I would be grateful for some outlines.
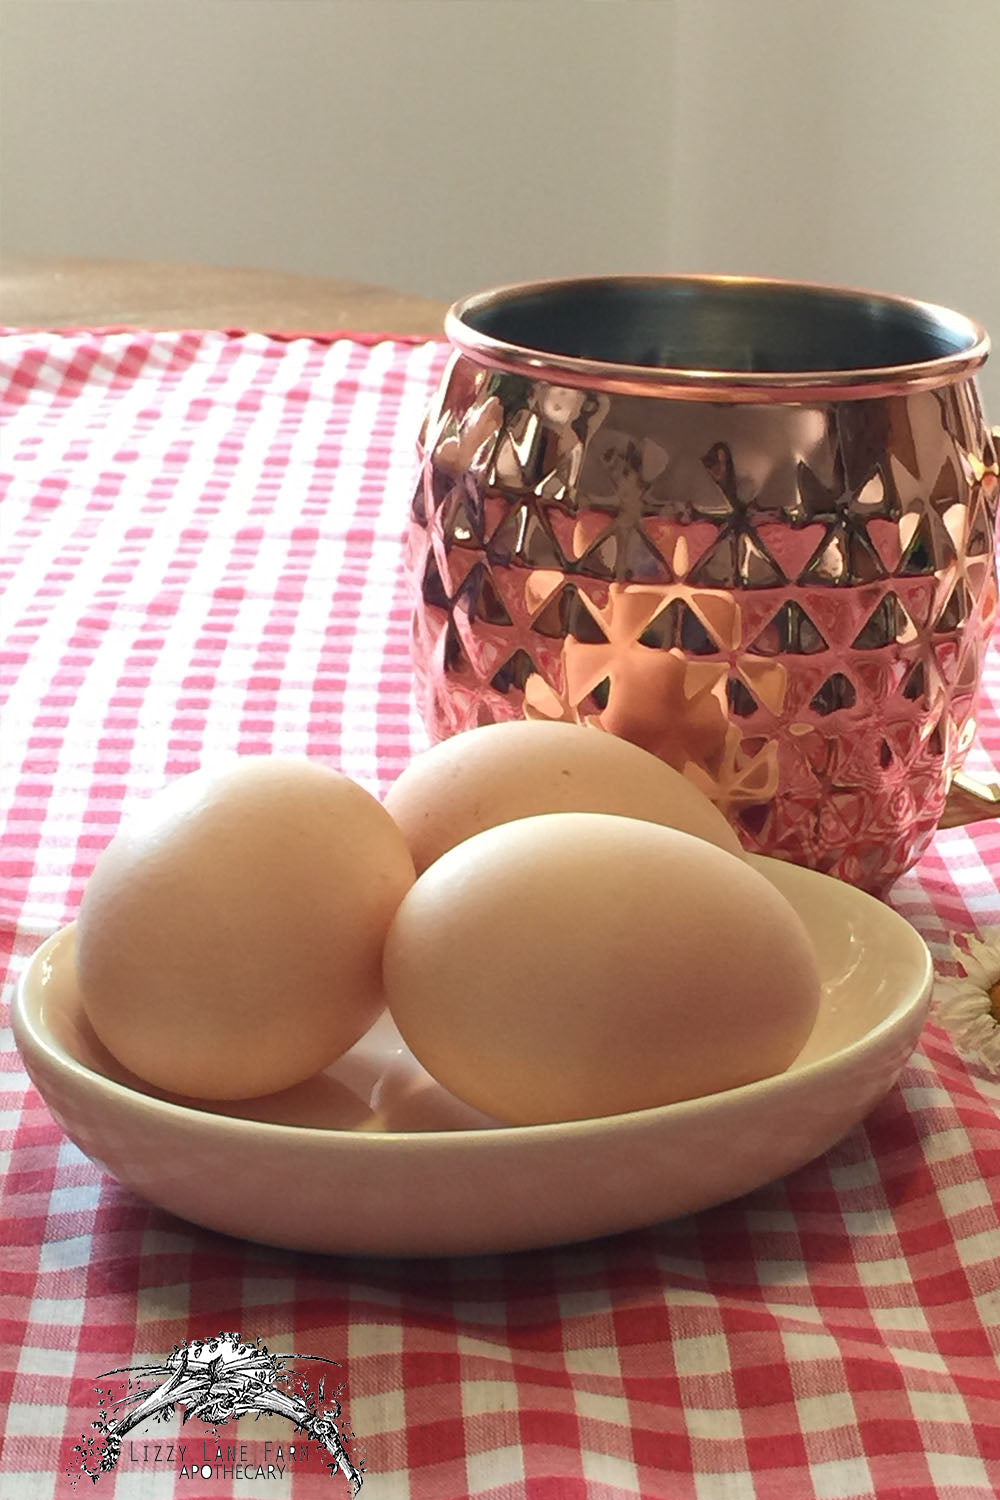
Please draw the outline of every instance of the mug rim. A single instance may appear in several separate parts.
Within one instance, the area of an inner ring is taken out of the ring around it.
[[[527,376],[546,383],[614,394],[735,403],[796,404],[812,400],[855,400],[901,395],[948,385],[970,378],[990,353],[990,337],[980,323],[943,305],[899,295],[821,282],[740,275],[670,274],[575,276],[509,283],[470,294],[455,301],[445,314],[444,335],[458,352],[491,369]],[[750,371],[633,364],[559,353],[509,341],[474,327],[467,319],[520,298],[610,287],[629,289],[676,287],[689,291],[745,288],[753,294],[790,292],[868,304],[952,331],[963,339],[964,347],[925,359],[856,368]]]

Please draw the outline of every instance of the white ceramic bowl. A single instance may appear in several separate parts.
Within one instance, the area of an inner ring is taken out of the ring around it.
[[[886,1095],[916,1043],[929,1003],[933,968],[923,940],[897,913],[856,889],[818,873],[757,857],[752,862],[796,906],[814,941],[823,983],[821,1008],[813,1033],[794,1064],[781,1075],[723,1093],[625,1115],[541,1126],[499,1127],[447,1095],[419,1068],[386,1017],[334,1067],[299,1087],[247,1104],[206,1107],[156,1094],[125,1073],[99,1044],[82,1013],[74,979],[72,927],[53,936],[39,949],[21,979],[12,1012],[15,1036],[30,1076],[60,1125],[81,1150],[136,1193],[180,1217],[221,1232],[276,1246],[321,1252],[403,1256],[501,1252],[564,1243],[636,1228],[726,1201],[799,1167],[838,1141]]]

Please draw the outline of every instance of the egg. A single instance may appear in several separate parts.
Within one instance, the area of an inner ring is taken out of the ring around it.
[[[220,773],[201,772],[179,779],[143,805],[100,855],[84,893],[75,933],[77,976],[85,1012],[100,1041],[129,1071],[156,1087],[197,1099],[235,1099],[275,1092],[312,1076],[350,1047],[384,1008],[380,954],[396,907],[414,880],[414,866],[401,834],[375,797],[346,777],[316,762],[248,756]]]
[[[453,847],[421,874],[403,899],[389,929],[383,962],[387,1004],[399,1031],[419,1062],[443,1087],[474,1108],[509,1124],[535,1124],[615,1114],[697,1097],[753,1082],[784,1070],[804,1045],[816,1018],[821,986],[811,940],[795,910],[750,863],[688,833],[639,820],[594,812],[538,815],[488,829]]]
[[[597,812],[642,819],[682,830],[742,858],[742,850],[734,831],[709,798],[681,774],[653,754],[601,729],[562,723],[523,720],[474,728],[443,741],[414,758],[389,790],[383,803],[404,834],[418,874],[458,843],[490,827],[531,816],[559,812]]]

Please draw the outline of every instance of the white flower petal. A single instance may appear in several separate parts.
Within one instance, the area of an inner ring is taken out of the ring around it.
[[[985,992],[987,985],[987,974],[977,955],[955,946],[953,952],[956,960],[968,979],[973,982],[978,990]]]
[[[991,1073],[1000,1076],[1000,1028],[995,1028],[993,1036],[978,1048],[978,1056],[983,1063]]]
[[[979,1062],[991,1075],[1000,1077],[1000,1023],[993,1012],[990,992],[1000,981],[1000,927],[992,926],[982,930],[979,935],[963,934],[961,947],[956,939],[952,941],[952,955],[964,977],[938,979],[935,986],[935,1017],[949,1032],[957,1050],[970,1059]]]
[[[968,978],[984,991],[991,989],[1000,979],[1000,928],[993,927],[984,929],[980,938],[970,934],[965,936],[967,952],[953,943],[953,953]]]
[[[980,1048],[990,1042],[997,1033],[996,1023],[990,1017],[980,1016],[966,1025],[963,1034],[967,1044],[976,1048]]]
[[[967,1017],[972,1018],[985,1014],[988,1009],[987,997],[983,991],[966,980],[939,981],[936,991],[936,1011],[943,1020],[961,1021]]]

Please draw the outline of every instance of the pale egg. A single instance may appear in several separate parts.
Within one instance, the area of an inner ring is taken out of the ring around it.
[[[419,1062],[441,1085],[469,1105],[506,1123],[529,1124],[617,1114],[727,1090],[783,1071],[806,1043],[818,1010],[820,985],[812,944],[796,911],[750,863],[689,834],[637,819],[590,813],[533,816],[487,830],[450,849],[420,875],[401,903],[387,937],[384,970],[387,1004],[400,1032]]]
[[[597,812],[636,818],[677,828],[742,858],[741,845],[725,817],[699,788],[652,753],[600,729],[564,723],[514,721],[467,730],[416,756],[389,790],[383,803],[402,831],[419,874],[448,849],[487,828],[529,816],[560,812]]]
[[[279,1091],[318,1072],[350,1047],[384,1008],[380,954],[394,912],[415,877],[412,861],[397,827],[375,798],[345,776],[316,762],[248,756],[218,774],[203,772],[179,779],[141,807],[101,854],[85,891],[76,928],[76,964],[84,1008],[97,1036],[120,1063],[144,1081],[173,1093],[208,1099],[237,1099]]]

